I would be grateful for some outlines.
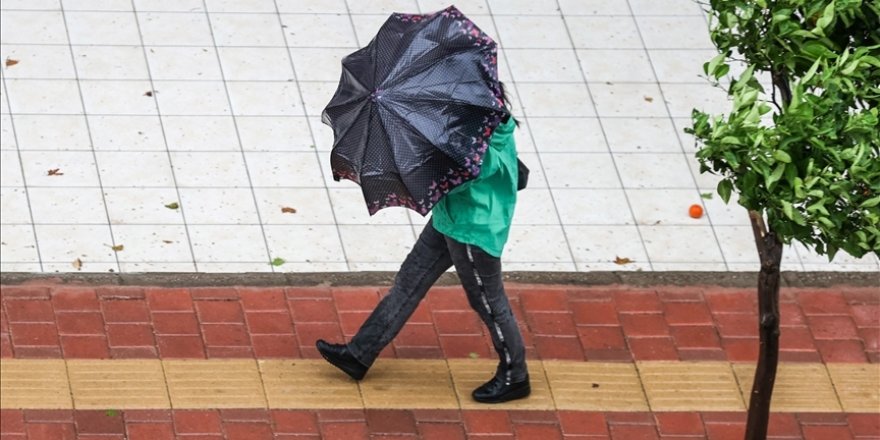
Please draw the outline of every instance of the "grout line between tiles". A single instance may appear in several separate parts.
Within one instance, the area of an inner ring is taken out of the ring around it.
[[[78,78],[78,69],[73,50],[70,44],[71,40],[66,15],[63,4],[61,4],[61,15],[70,56],[70,61],[73,68],[79,98],[85,121],[85,125],[92,154],[92,159],[95,165],[94,171],[96,175],[101,194],[105,217],[107,220],[107,225],[110,235],[111,246],[115,248],[117,244],[113,231],[113,226],[110,217],[108,206],[104,192],[102,178],[100,171],[100,166],[94,146],[94,142],[90,123],[86,114],[86,107],[81,84]],[[120,270],[118,255],[116,251],[112,251],[115,259],[116,271]]]
[[[566,262],[564,261],[558,263],[572,263],[577,269],[577,261],[571,243],[559,212],[557,200],[553,192],[548,190],[555,215],[558,223],[554,224],[561,229],[564,237],[570,260]],[[541,157],[541,152],[537,151],[537,143],[534,137],[534,134],[530,126],[529,134],[532,144],[536,146],[535,156],[537,160],[537,165],[541,170],[542,174],[546,175]],[[487,1],[487,6],[490,18],[493,26],[500,35],[495,36],[499,42],[502,40],[491,6]],[[510,85],[519,97],[520,95],[517,81],[512,76]],[[524,105],[520,102],[521,107],[520,111],[524,120],[528,121],[529,117]],[[501,55],[504,57],[506,65],[510,63],[507,58],[506,52],[501,51]],[[511,76],[514,75],[511,69],[509,71]]]
[[[21,154],[21,147],[18,138],[14,118],[12,113],[9,113],[9,119],[13,137],[16,147],[15,151],[19,162],[19,171],[21,172],[23,188],[26,199],[31,230],[33,237],[33,242],[37,256],[37,261],[41,273],[45,271],[42,260],[42,256],[38,240],[35,221],[29,192],[29,188],[27,184],[27,179]],[[0,80],[3,84],[3,89],[7,105],[11,112],[12,108],[9,96],[8,89],[5,84],[6,80],[6,76],[0,76]]]
[[[658,91],[665,110],[669,118],[670,124],[675,127],[674,120],[667,100],[662,85],[659,80],[653,59],[648,49],[638,20],[634,17],[633,22],[640,41],[644,49],[644,52],[652,71]],[[685,159],[691,179],[694,184],[693,189],[695,189],[698,197],[700,194],[700,188],[689,161],[688,156],[684,149],[683,144],[679,130],[674,129],[675,134],[681,149],[680,154]],[[726,267],[729,271],[729,266],[714,226],[709,212],[705,209],[705,215],[713,235],[717,248]],[[633,12],[632,6],[629,0],[625,1],[631,13]],[[703,205],[701,197],[701,201],[700,206]]]
[[[592,90],[572,36],[566,16],[562,12],[561,4],[556,0],[557,9],[561,12],[559,15],[562,19],[566,34],[572,47],[573,52],[577,61],[577,66],[589,95],[593,110],[597,117],[604,141],[614,167],[615,172],[622,187],[624,186],[617,161],[612,153],[608,139],[608,135],[602,122],[602,118],[598,110]],[[635,222],[636,216],[627,192],[623,191],[624,195],[630,214],[632,220],[635,225],[639,240],[646,257],[649,269],[654,271],[650,253],[649,254],[640,226]]]
[[[254,209],[260,226],[260,230],[267,257],[266,261],[271,262],[273,258],[268,242],[259,207],[251,176],[251,172],[248,162],[247,156],[244,151],[237,119],[237,113],[234,108],[226,78],[226,74],[221,57],[215,34],[213,21],[207,7],[206,0],[202,0],[202,4],[205,9],[204,15],[207,22],[213,48],[227,100],[238,147],[239,151],[241,155],[248,181],[248,187],[250,190]],[[297,91],[299,87],[297,83]]]
[[[314,152],[316,161],[318,165],[327,198],[330,202],[330,211],[334,221],[337,225],[336,230],[343,259],[346,265],[347,270],[352,270],[347,255],[341,231],[338,226],[336,212],[331,198],[330,190],[327,186],[327,182],[323,163],[320,159],[320,153],[316,148]],[[303,95],[294,61],[292,56],[288,55],[288,59],[291,70],[296,85],[300,103],[303,107],[303,114],[306,119],[309,132],[313,145],[317,146],[318,144],[311,122],[305,100]],[[289,46],[288,40],[284,25],[282,20],[281,13],[276,0],[273,0],[273,4],[280,28],[285,46]],[[354,34],[354,26],[352,20],[352,31]],[[273,271],[276,269],[273,265]],[[348,6],[346,2],[346,10]],[[349,20],[351,21],[350,15]]]
[[[165,124],[161,116],[157,94],[154,92],[152,98],[157,111],[157,117],[167,158],[180,212],[190,254],[194,270],[198,272],[198,264],[196,261],[194,249],[188,224],[186,220],[185,208],[181,202],[180,187],[177,182],[177,176],[174,168],[172,151],[170,149],[165,128]],[[135,16],[135,23],[139,37],[140,45],[150,85],[150,90],[155,90],[155,86],[152,75],[149,58],[146,51],[146,46],[144,46],[143,35],[141,31],[140,22],[137,15],[135,0],[131,0],[132,8],[132,12]]]

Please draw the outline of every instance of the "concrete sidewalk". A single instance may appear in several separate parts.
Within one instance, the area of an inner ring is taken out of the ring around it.
[[[497,406],[478,405],[470,400],[469,391],[493,373],[491,342],[457,286],[435,287],[393,344],[388,347],[365,380],[356,384],[320,359],[313,344],[318,337],[342,342],[353,334],[380,297],[384,287],[168,287],[59,284],[45,281],[2,286],[1,332],[3,439],[127,438],[132,439],[358,439],[555,438],[586,439],[685,438],[740,439],[758,344],[755,290],[717,287],[509,285],[508,290],[525,338],[535,391],[529,399]],[[847,287],[782,289],[781,365],[773,402],[772,439],[880,438],[880,294],[874,288]]]

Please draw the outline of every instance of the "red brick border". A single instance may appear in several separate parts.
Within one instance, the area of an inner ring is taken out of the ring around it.
[[[264,410],[206,409],[202,410],[127,410],[123,411],[8,410],[0,410],[0,431],[4,440],[71,440],[75,439],[130,440],[243,440],[372,439],[419,438],[428,440],[485,439],[621,439],[701,439],[718,440],[743,438],[745,413],[625,413],[562,411],[557,412],[486,410]],[[769,437],[776,439],[866,439],[880,437],[880,418],[873,414],[775,413],[771,415]]]
[[[0,356],[22,358],[201,358],[252,357],[317,358],[313,343],[318,338],[340,341],[353,335],[380,298],[383,290],[377,287],[327,288],[229,288],[74,287],[51,286],[0,286]],[[587,288],[512,286],[508,289],[513,309],[518,318],[530,358],[603,361],[664,360],[706,360],[755,361],[758,347],[755,295],[754,290],[711,288]],[[784,289],[781,296],[781,360],[799,362],[880,362],[880,292],[862,288],[847,289]],[[406,327],[382,356],[419,358],[494,357],[490,341],[459,287],[434,287]]]

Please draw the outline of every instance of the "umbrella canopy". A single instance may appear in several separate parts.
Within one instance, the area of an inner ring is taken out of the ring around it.
[[[335,138],[330,158],[334,180],[348,179],[360,184],[371,215],[388,206],[405,206],[425,216],[441,197],[457,186],[478,176],[490,136],[508,112],[503,105],[498,79],[495,42],[453,6],[428,15],[394,14],[385,22],[374,39],[365,47],[345,57],[342,62],[342,73],[338,89],[323,113],[323,121],[333,128]]]

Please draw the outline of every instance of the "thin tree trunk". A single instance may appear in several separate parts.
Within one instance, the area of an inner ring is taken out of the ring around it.
[[[759,321],[760,349],[750,397],[745,440],[765,440],[767,433],[771,399],[777,372],[779,347],[779,295],[780,269],[782,254],[782,244],[774,232],[766,229],[761,213],[749,211],[750,217],[761,265],[758,281]]]

